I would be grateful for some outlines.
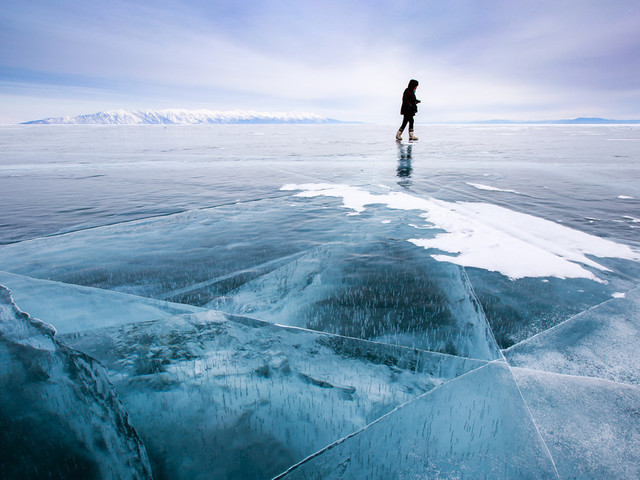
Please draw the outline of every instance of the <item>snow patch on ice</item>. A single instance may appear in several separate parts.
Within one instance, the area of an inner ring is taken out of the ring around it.
[[[469,182],[464,182],[468,185],[480,190],[491,191],[504,192],[508,193],[521,194],[518,191],[510,189],[503,189],[482,184]]]
[[[280,189],[286,191],[301,190],[295,196],[312,198],[321,196],[341,198],[344,207],[354,211],[351,215],[362,213],[371,205],[384,205],[390,209],[422,211],[421,216],[435,228],[445,231],[432,238],[411,238],[406,240],[418,246],[441,251],[430,255],[436,260],[498,272],[512,279],[528,277],[584,278],[599,282],[603,281],[587,268],[603,271],[609,271],[606,267],[587,257],[618,258],[639,261],[640,254],[627,246],[566,227],[554,222],[487,203],[451,202],[413,196],[402,192],[392,192],[384,194],[374,194],[360,187],[338,184],[319,183],[315,184],[287,184]]]
[[[635,198],[632,196],[624,195],[620,195],[619,194],[618,199],[621,199],[630,200]]]

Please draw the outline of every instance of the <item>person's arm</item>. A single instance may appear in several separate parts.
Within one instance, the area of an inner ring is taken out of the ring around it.
[[[411,90],[407,89],[404,93],[403,98],[403,102],[406,106],[409,111],[415,108],[416,104],[416,99],[415,95]]]

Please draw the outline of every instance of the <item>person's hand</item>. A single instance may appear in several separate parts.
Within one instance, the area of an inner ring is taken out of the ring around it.
[[[421,103],[421,101],[420,100],[416,100],[416,103]]]

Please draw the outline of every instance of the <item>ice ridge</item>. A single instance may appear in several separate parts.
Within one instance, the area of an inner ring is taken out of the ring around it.
[[[19,310],[6,287],[0,285],[0,421],[3,426],[0,435],[0,478],[36,478],[48,474],[55,478],[148,479],[153,477],[146,451],[102,366],[89,356],[59,343],[55,336],[55,329]]]

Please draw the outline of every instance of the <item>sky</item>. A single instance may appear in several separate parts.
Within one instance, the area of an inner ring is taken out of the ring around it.
[[[411,78],[420,80],[417,96],[422,102],[416,119],[418,123],[499,119],[522,120],[545,120],[593,116],[618,119],[640,119],[640,2],[636,0],[333,0],[187,0],[111,1],[83,0],[3,0],[0,15],[0,123],[14,123],[54,116],[85,114],[114,109],[159,109],[168,108],[307,112],[342,120],[389,124],[400,122],[401,94]]]

